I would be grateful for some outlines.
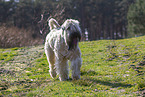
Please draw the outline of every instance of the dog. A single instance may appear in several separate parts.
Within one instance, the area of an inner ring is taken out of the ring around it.
[[[79,25],[79,21],[77,20],[72,19],[68,19],[60,26],[56,20],[52,18],[49,21],[50,33],[46,36],[45,47],[45,54],[46,54],[49,65],[50,70],[49,71],[50,74],[52,78],[55,78],[58,74],[59,76],[59,80],[61,81],[65,81],[69,79],[69,66],[68,61],[72,62],[71,63],[70,69],[72,70],[72,80],[76,80],[80,79],[80,70],[82,63],[81,52],[78,43],[81,39],[81,33],[82,35],[81,29]]]

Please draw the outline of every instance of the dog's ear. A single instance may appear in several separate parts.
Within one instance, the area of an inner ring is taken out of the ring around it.
[[[50,24],[48,24],[50,28],[50,30],[60,27],[60,26],[56,20],[52,18],[51,18],[48,23]]]

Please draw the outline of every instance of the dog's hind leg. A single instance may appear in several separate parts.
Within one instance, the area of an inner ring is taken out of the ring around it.
[[[45,54],[46,54],[49,65],[49,69],[51,69],[49,71],[52,78],[55,78],[57,74],[56,75],[55,62],[55,58],[53,50],[49,47],[51,46],[45,45]]]

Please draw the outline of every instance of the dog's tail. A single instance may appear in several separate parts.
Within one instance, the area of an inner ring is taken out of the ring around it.
[[[52,18],[49,20],[49,24],[50,30],[60,27],[60,26],[56,20]]]

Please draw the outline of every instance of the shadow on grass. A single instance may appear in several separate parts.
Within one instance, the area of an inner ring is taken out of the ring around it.
[[[109,81],[103,81],[98,79],[94,79],[87,77],[88,78],[83,78],[79,80],[73,81],[72,80],[73,84],[83,86],[91,86],[97,84],[109,86],[113,87],[111,88],[123,87],[127,88],[128,86],[128,88],[133,86],[131,84],[127,84],[118,82],[113,81],[115,82],[111,81],[113,82]]]
[[[92,78],[91,76],[98,75],[98,73],[92,70],[86,71],[87,70],[82,70],[81,72],[81,76],[83,76],[82,79],[74,81],[72,81],[73,84],[83,86],[91,86],[97,84],[109,86],[113,87],[111,88],[123,87],[127,88],[128,87],[132,87],[132,85],[130,84],[128,84],[116,81],[109,81],[101,80],[96,78]]]
[[[85,71],[87,70],[82,70],[81,72],[81,76],[85,75],[94,76],[92,75],[96,75],[99,74],[94,71],[92,70]]]
[[[0,69],[0,73],[1,75],[4,74],[9,74],[14,76],[15,74],[15,72],[13,71],[8,70],[4,69]]]

